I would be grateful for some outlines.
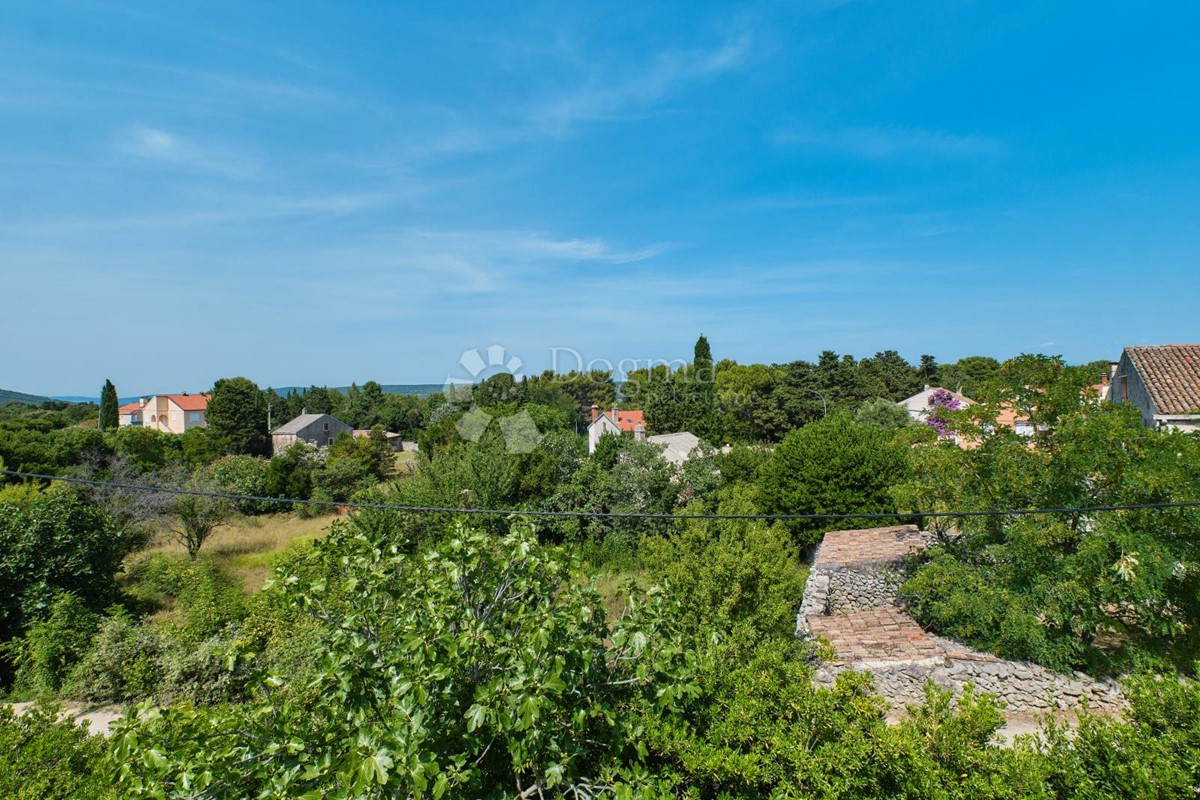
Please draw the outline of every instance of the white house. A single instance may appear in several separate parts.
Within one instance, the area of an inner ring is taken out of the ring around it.
[[[588,427],[588,440],[589,454],[594,452],[601,436],[606,435],[618,435],[625,432],[630,432],[637,435],[639,426],[642,434],[636,438],[643,438],[645,433],[645,422],[643,412],[639,410],[624,410],[614,409],[601,413],[597,405],[592,405],[591,410],[591,422]]]

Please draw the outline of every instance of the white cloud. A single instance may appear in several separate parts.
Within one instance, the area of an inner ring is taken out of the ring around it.
[[[681,84],[717,75],[740,67],[751,50],[752,38],[749,33],[743,33],[715,48],[707,49],[673,50],[662,52],[646,67],[617,79],[594,79],[584,86],[552,101],[534,112],[533,119],[541,125],[560,131],[579,121],[598,121],[617,118],[627,113],[640,111],[661,100]]]
[[[203,146],[183,137],[161,129],[145,126],[135,126],[119,139],[119,149],[123,152],[141,159],[196,171],[222,175],[227,177],[245,179],[256,177],[261,170],[256,161],[240,153],[228,149]]]
[[[781,131],[775,134],[774,141],[780,146],[806,148],[839,153],[869,159],[883,159],[905,155],[926,155],[939,157],[956,158],[998,154],[1004,150],[1004,143],[994,138],[976,135],[967,135],[895,125],[870,127],[846,127],[831,129],[799,127]]]

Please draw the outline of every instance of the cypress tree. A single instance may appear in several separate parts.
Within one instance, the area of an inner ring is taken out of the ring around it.
[[[101,391],[98,427],[102,430],[116,429],[119,425],[119,402],[116,387],[111,381],[107,379]]]

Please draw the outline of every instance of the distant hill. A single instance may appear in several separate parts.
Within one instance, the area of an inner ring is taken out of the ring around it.
[[[404,394],[424,397],[441,392],[445,384],[396,384],[394,385],[382,385],[383,392],[387,394]],[[293,393],[305,390],[310,387],[288,386],[290,387],[273,387],[280,395],[287,396]],[[349,386],[329,387],[345,394],[349,391]]]
[[[22,403],[32,405],[39,405],[52,399],[48,397],[27,394],[10,390],[0,389],[0,404],[9,403]]]

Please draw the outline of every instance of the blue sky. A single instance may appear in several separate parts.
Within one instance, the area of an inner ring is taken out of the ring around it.
[[[609,4],[560,2],[514,4],[45,2],[8,6],[0,20],[0,245],[0,387],[46,394],[91,394],[109,376],[123,393],[204,389],[219,377],[243,373],[263,385],[434,382],[459,374],[462,351],[499,343],[531,372],[550,366],[552,348],[569,348],[588,360],[685,358],[699,332],[710,337],[716,357],[769,363],[814,358],[825,348],[864,356],[892,347],[908,357],[1061,353],[1073,362],[1117,356],[1124,345],[1200,340],[1200,49],[1194,45],[1200,10],[1195,4],[835,2]]]

